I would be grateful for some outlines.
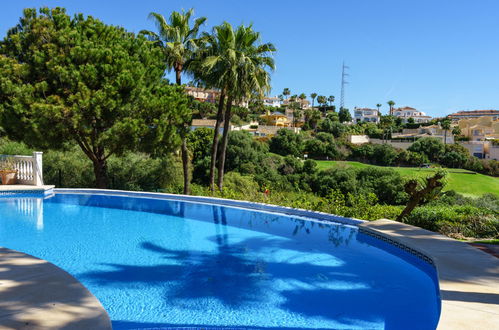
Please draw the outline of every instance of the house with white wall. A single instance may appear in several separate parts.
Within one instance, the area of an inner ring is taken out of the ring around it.
[[[380,119],[380,114],[378,110],[377,109],[365,108],[359,108],[355,107],[353,113],[354,111],[354,122],[358,123],[361,122],[366,122],[379,123]]]
[[[393,112],[392,112],[395,117],[401,118],[403,124],[404,123],[408,123],[408,122],[410,118],[414,119],[414,123],[425,123],[429,122],[432,118],[432,117],[427,115],[423,112],[411,107],[404,107],[393,109]]]

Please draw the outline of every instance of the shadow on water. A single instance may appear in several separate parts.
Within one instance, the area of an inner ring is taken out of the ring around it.
[[[173,306],[182,304],[187,300],[215,299],[236,312],[246,306],[257,303],[268,304],[269,294],[279,294],[284,300],[278,308],[307,317],[320,317],[335,321],[342,325],[350,325],[355,328],[362,324],[379,322],[384,313],[372,300],[364,300],[375,307],[365,306],[359,309],[359,303],[364,298],[361,293],[356,294],[357,302],[346,302],[354,291],[361,291],[365,293],[369,286],[354,275],[342,271],[343,261],[333,257],[324,264],[324,260],[318,263],[310,262],[303,258],[304,253],[312,253],[309,247],[297,245],[290,240],[278,238],[253,237],[230,245],[225,222],[223,209],[216,218],[216,235],[208,239],[216,243],[216,251],[178,251],[166,248],[148,241],[140,243],[140,248],[161,255],[166,263],[147,266],[116,264],[107,264],[112,270],[87,273],[85,277],[102,285],[111,285],[115,283],[144,283],[161,286],[166,282],[173,283],[173,290],[165,288],[164,299],[166,304]],[[181,326],[177,324],[173,325],[122,321],[114,321],[114,327],[127,329]],[[294,252],[287,256],[281,256],[277,258],[260,257],[269,253],[268,249],[275,251],[285,250]],[[234,326],[229,328],[252,329],[250,326]],[[285,283],[283,288],[276,288],[276,282]],[[207,325],[199,325],[201,329]],[[197,327],[195,324],[187,327]]]

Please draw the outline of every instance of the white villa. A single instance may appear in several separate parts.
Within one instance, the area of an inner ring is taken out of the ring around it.
[[[427,116],[424,112],[416,110],[415,108],[409,107],[405,106],[407,107],[404,107],[393,109],[393,115],[402,119],[402,123],[407,123],[410,117],[414,119],[414,123],[426,123],[430,121],[432,117],[431,116]]]
[[[366,122],[379,123],[380,119],[380,114],[378,110],[377,109],[363,108],[359,108],[355,107],[354,110],[354,122],[358,123],[359,122]]]
[[[264,107],[265,106],[269,106],[279,108],[281,105],[281,100],[277,97],[265,97],[263,100]]]

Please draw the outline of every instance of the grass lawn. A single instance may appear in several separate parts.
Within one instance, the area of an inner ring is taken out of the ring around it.
[[[476,197],[486,193],[490,193],[499,194],[499,178],[492,177],[466,170],[460,169],[447,169],[448,175],[447,180],[447,184],[444,190],[453,190],[466,196]],[[395,170],[405,177],[425,177],[430,175],[436,171],[436,169],[430,168],[391,167],[387,167]],[[319,169],[321,170],[337,166],[361,168],[371,166],[375,166],[357,162],[339,161],[317,161]]]

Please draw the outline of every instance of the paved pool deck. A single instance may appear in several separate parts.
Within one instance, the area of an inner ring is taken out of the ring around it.
[[[452,330],[465,329],[499,329],[499,259],[467,244],[430,231],[402,223],[384,219],[360,224],[359,228],[368,230],[411,248],[431,258],[436,266],[438,274],[442,304],[442,309],[438,329]]]
[[[4,248],[0,248],[0,329],[72,329],[77,330],[82,329],[111,329],[111,323],[107,313],[97,298],[90,293],[83,285],[65,271],[48,262],[17,251]]]

